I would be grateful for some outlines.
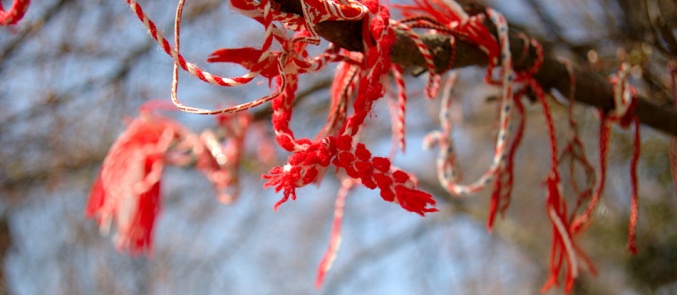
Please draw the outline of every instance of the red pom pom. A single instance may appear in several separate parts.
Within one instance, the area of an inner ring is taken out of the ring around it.
[[[402,208],[411,212],[417,213],[423,216],[429,212],[437,212],[438,210],[434,207],[436,203],[431,194],[419,190],[411,189],[401,185],[397,185],[395,189],[399,203]],[[434,206],[429,208],[428,205]]]
[[[393,173],[393,176],[396,182],[401,183],[403,183],[410,179],[409,175],[405,172],[400,170],[398,170]]]
[[[337,158],[339,166],[345,168],[351,166],[355,159],[354,155],[348,152],[340,152]]]
[[[381,173],[377,173],[373,175],[373,178],[377,184],[379,188],[384,189],[388,189],[393,182],[392,179],[388,176],[384,174]]]
[[[395,194],[392,190],[388,189],[382,189],[380,193],[380,195],[384,200],[389,202],[393,202],[395,198]]]
[[[356,170],[359,172],[362,177],[371,178],[374,169],[373,168],[372,164],[368,162],[358,161],[354,163]]]
[[[296,166],[303,163],[307,157],[307,154],[305,153],[295,153],[289,157],[289,164],[293,166]]]
[[[362,178],[362,184],[366,187],[372,190],[374,190],[377,186],[377,184],[370,178]]]
[[[318,170],[316,168],[312,167],[306,171],[305,175],[302,180],[304,184],[307,184],[313,182],[316,178],[318,174]]]
[[[332,155],[327,152],[329,151],[323,151],[319,153],[318,158],[318,164],[324,167],[326,167],[330,164],[332,157]]]
[[[336,144],[337,144],[337,148],[340,150],[350,150],[352,147],[352,138],[348,135],[344,135],[339,137]]]
[[[352,167],[345,167],[346,173],[351,177],[356,179],[360,178],[360,176],[356,169]]]
[[[368,161],[371,157],[371,153],[368,151],[363,143],[359,143],[358,145],[357,143],[355,154],[359,160],[364,161]]]
[[[304,161],[304,165],[310,166],[319,163],[319,158],[317,154],[315,153],[309,153],[306,157]]]
[[[385,173],[389,171],[390,167],[391,164],[389,159],[382,157],[374,157],[372,161],[374,168],[379,171]]]
[[[293,151],[293,141],[290,137],[286,136],[277,136],[276,139],[278,143],[278,145],[288,151]]]

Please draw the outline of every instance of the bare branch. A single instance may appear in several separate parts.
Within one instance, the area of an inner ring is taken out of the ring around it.
[[[576,101],[583,103],[608,111],[614,108],[613,92],[611,84],[603,77],[578,69],[574,69],[577,83],[575,97]],[[320,23],[315,26],[316,30],[322,37],[340,47],[353,51],[362,51],[361,34],[361,21],[342,22],[338,21],[328,21]],[[639,97],[635,112],[641,123],[661,131],[677,136],[677,112],[651,104],[644,97]],[[569,92],[568,72],[565,66],[546,52],[544,63],[540,70],[533,76],[542,86],[546,90],[556,89],[566,96]],[[415,45],[404,33],[397,31],[397,39],[391,53],[392,61],[405,67],[425,67],[424,59]],[[453,68],[460,68],[470,66],[487,66],[487,56],[475,45],[462,40],[457,40],[455,47],[455,54]],[[446,69],[450,62],[452,50],[449,37],[441,34],[425,34],[420,37],[434,55],[436,67],[441,71]],[[276,0],[283,11],[292,13],[301,14],[300,2],[296,0]],[[519,70],[528,68],[535,59],[537,53],[531,47],[528,52],[528,58],[515,58],[515,69]],[[510,44],[512,52],[518,53],[522,52],[526,44],[516,31],[510,31]],[[493,25],[486,26],[491,29]]]

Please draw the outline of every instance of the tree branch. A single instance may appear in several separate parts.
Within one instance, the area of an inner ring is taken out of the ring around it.
[[[607,111],[612,110],[614,106],[612,86],[604,77],[575,68],[576,82],[575,100]],[[353,51],[362,51],[361,21],[328,21],[317,24],[315,28],[320,36],[342,48]],[[661,108],[649,102],[641,96],[634,111],[640,122],[655,129],[677,136],[677,112],[670,109]],[[544,62],[540,70],[533,76],[546,91],[556,89],[568,97],[570,86],[567,68],[553,57],[546,51]],[[403,32],[396,30],[397,39],[391,53],[392,62],[405,67],[425,67],[424,59],[415,45]],[[429,48],[433,54],[438,72],[446,70],[452,58],[452,50],[449,37],[441,34],[421,34],[421,39]],[[487,66],[487,56],[474,44],[461,40],[457,40],[455,46],[455,54],[453,62],[453,68],[460,68],[470,66]],[[514,54],[514,66],[516,70],[528,68],[535,59],[536,51],[530,47],[526,56],[521,56]],[[299,0],[273,0],[280,5],[281,11],[302,15],[301,6]],[[510,31],[510,46],[513,53],[520,53],[528,46],[516,31]],[[493,26],[489,23],[487,27],[493,30]],[[472,8],[477,11],[477,6]]]

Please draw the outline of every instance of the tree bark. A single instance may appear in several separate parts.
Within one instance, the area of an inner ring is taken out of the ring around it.
[[[460,68],[470,66],[488,66],[487,55],[472,43],[457,39],[454,50],[450,42],[450,37],[442,34],[423,34],[419,36],[434,55],[435,63],[438,73],[447,70],[450,60],[454,57],[452,68]],[[605,77],[575,68],[576,83],[574,97],[576,101],[607,111],[614,109],[613,88]],[[315,29],[320,36],[339,47],[352,51],[362,51],[361,21],[326,21],[316,25]],[[656,106],[640,96],[634,111],[640,122],[653,128],[677,137],[677,111]],[[534,76],[546,92],[556,88],[563,95],[568,96],[570,88],[568,68],[546,51],[543,65]],[[404,67],[425,67],[425,62],[418,49],[408,36],[400,31],[396,30],[397,40],[391,51],[391,61]],[[513,54],[515,70],[526,69],[535,61],[536,54],[534,48],[530,47],[525,56]],[[302,15],[300,0],[273,0],[280,5],[282,11]],[[526,44],[517,31],[510,30],[510,45],[512,53],[519,53],[524,52]],[[493,31],[494,26],[488,23],[487,27]],[[471,9],[477,11],[479,7],[475,5]],[[453,49],[456,54],[452,55]]]

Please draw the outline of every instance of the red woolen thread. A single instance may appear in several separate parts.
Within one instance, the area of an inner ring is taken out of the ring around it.
[[[631,209],[629,225],[628,242],[628,249],[632,254],[636,254],[638,251],[635,243],[636,237],[636,228],[639,210],[638,195],[638,184],[637,169],[640,153],[640,141],[641,143],[639,121],[635,116],[633,119],[635,129],[633,143],[633,151],[630,165],[631,187],[632,191],[631,204]]]
[[[273,110],[272,121],[278,145],[288,151],[293,152],[299,150],[298,146],[298,142],[295,141],[293,133],[289,126],[292,116],[292,105],[295,98],[295,93],[297,89],[297,75],[290,75],[284,74],[287,82],[284,86],[284,88],[280,95],[273,100]],[[278,81],[282,79],[281,77]]]
[[[542,290],[544,293],[553,283],[557,285],[560,269],[566,265],[565,276],[565,292],[569,292],[573,287],[574,281],[578,273],[578,267],[576,247],[571,228],[568,222],[566,203],[562,195],[561,188],[561,181],[558,170],[558,153],[554,121],[543,91],[539,84],[532,78],[527,78],[526,83],[535,94],[542,106],[546,122],[550,144],[551,152],[551,169],[546,180],[547,188],[547,208],[549,217],[553,225],[553,232],[555,237],[559,237],[553,239],[553,249],[551,254],[551,278],[544,286]],[[554,257],[559,257],[555,260],[552,260]]]
[[[519,98],[515,98],[515,108],[520,116],[516,134],[514,136],[513,142],[509,149],[507,161],[506,165],[505,170],[507,174],[506,189],[503,194],[501,198],[503,202],[500,209],[502,214],[505,213],[510,203],[511,197],[511,193],[513,188],[514,174],[514,158],[519,146],[520,146],[523,137],[525,126],[525,113],[523,105]]]
[[[423,216],[427,213],[436,212],[435,201],[430,194],[424,192],[417,189],[413,180],[409,174],[393,167],[389,159],[381,157],[372,157],[371,151],[368,151],[363,143],[354,143],[351,135],[343,135],[336,138],[337,156],[332,160],[332,164],[339,168],[343,168],[350,177],[354,179],[359,179],[364,186],[373,190],[379,188],[381,197],[386,201],[398,203],[405,210],[416,213]]]
[[[275,187],[276,191],[284,190],[284,197],[276,203],[275,208],[290,198],[295,199],[295,189],[304,186],[315,179],[319,174],[316,159],[322,158],[327,160],[323,164],[329,164],[330,160],[335,165],[344,169],[350,177],[361,179],[363,184],[372,189],[376,187],[370,177],[368,167],[355,162],[355,155],[351,153],[352,138],[358,130],[371,108],[373,101],[383,96],[383,87],[380,83],[382,77],[386,74],[390,67],[388,50],[395,40],[393,30],[386,26],[388,17],[387,9],[377,6],[378,15],[372,15],[370,21],[365,23],[365,38],[373,37],[376,43],[372,45],[369,38],[365,44],[366,52],[363,61],[365,68],[358,83],[358,95],[353,104],[355,112],[347,121],[343,127],[347,134],[338,138],[336,148],[342,151],[321,149],[322,145],[314,144],[305,139],[294,141],[291,132],[288,128],[288,122],[291,117],[291,106],[290,101],[282,100],[285,96],[289,98],[293,95],[293,91],[284,91],[281,100],[276,100],[273,105],[274,110],[284,110],[274,120],[277,135],[284,134],[282,141],[278,139],[282,146],[295,144],[294,153],[289,159],[289,163],[281,167],[275,167],[264,178],[269,180],[264,187]],[[289,76],[290,84],[295,84],[295,78]]]
[[[9,10],[5,11],[0,2],[0,25],[6,26],[9,25],[14,25],[18,23],[18,21],[22,19],[25,14],[30,3],[30,0],[15,0]]]
[[[107,230],[112,222],[116,228],[116,245],[119,251],[128,251],[134,254],[150,251],[152,244],[152,233],[155,219],[160,209],[160,184],[163,168],[167,160],[166,155],[178,138],[189,135],[183,126],[172,120],[155,114],[152,107],[145,105],[137,118],[131,121],[124,133],[118,137],[108,153],[90,194],[90,199],[86,207],[86,216],[95,217],[102,230]]]
[[[558,155],[556,134],[555,130],[554,121],[548,105],[543,91],[539,84],[533,78],[526,81],[532,90],[536,95],[542,105],[548,131],[551,153],[551,165],[554,170],[558,170]]]
[[[394,43],[395,38],[394,31],[387,25],[389,15],[385,6],[379,6],[378,14],[370,16],[370,20],[363,22],[363,35],[365,39],[365,56],[364,61],[366,70],[361,74],[358,85],[358,94],[353,104],[354,114],[347,121],[342,131],[343,134],[355,135],[371,110],[374,101],[382,97],[384,89],[382,84],[380,84],[381,79],[390,69],[391,64],[389,54],[390,48]],[[377,42],[372,45],[370,37]]]
[[[570,137],[567,144],[562,153],[560,159],[561,161],[565,156],[569,155],[570,180],[570,184],[574,192],[577,196],[576,204],[571,213],[575,214],[583,204],[583,202],[591,196],[595,185],[595,172],[594,168],[586,156],[585,148],[578,134],[578,126],[574,116],[574,109],[576,85],[576,79],[573,67],[570,61],[565,59],[560,59],[560,61],[567,68],[570,83],[567,113],[570,132]],[[586,175],[587,185],[582,190],[576,182],[576,164],[580,164],[583,168]]]
[[[600,165],[598,180],[596,189],[583,214],[576,216],[571,225],[572,232],[576,234],[585,230],[589,226],[590,218],[604,190],[605,185],[607,164],[608,148],[610,137],[610,125],[607,116],[604,112],[600,111],[601,123],[600,121],[599,142],[600,158],[599,167]]]
[[[524,50],[528,52],[529,48],[532,47],[536,52],[536,58],[528,69],[519,74],[529,77],[531,77],[538,72],[542,66],[544,61],[544,55],[542,45],[535,39],[528,38],[530,46],[525,46]]]
[[[470,16],[454,1],[429,0],[415,0],[413,5],[396,5],[401,9],[404,16],[409,19],[419,18],[416,20],[420,25],[424,24],[418,20],[426,22],[428,17],[434,21],[428,23],[434,27],[435,23],[445,25],[449,30],[440,30],[440,32],[448,32],[457,37],[475,44],[489,56],[489,69],[497,64],[501,49],[497,41],[493,35],[484,25],[485,15],[481,14]]]
[[[305,149],[294,152],[288,159],[288,163],[282,166],[277,166],[271,169],[263,178],[269,180],[264,184],[264,188],[273,187],[277,193],[283,191],[283,197],[272,207],[276,211],[278,207],[289,199],[296,200],[296,189],[304,186],[316,180],[322,170],[328,166],[337,153],[336,146],[332,137],[328,137],[319,142],[311,144],[309,140],[305,139],[299,140],[299,143],[306,145]]]
[[[677,136],[672,136],[670,142],[669,158],[670,166],[670,170],[672,175],[674,190],[675,195],[677,195]],[[668,63],[668,68],[670,71],[670,80],[672,95],[673,103],[673,107],[677,110],[677,60],[674,60]]]
[[[600,166],[601,174],[600,184],[592,199],[589,204],[585,213],[574,220],[573,228],[575,232],[583,231],[589,222],[592,211],[597,204],[603,190],[606,166],[606,156],[610,134],[610,127],[607,121],[616,122],[624,128],[628,127],[631,123],[635,123],[635,132],[633,140],[633,152],[630,167],[630,173],[632,194],[631,199],[631,209],[629,225],[628,249],[633,254],[637,252],[635,241],[635,233],[638,216],[638,192],[637,169],[641,144],[640,130],[638,120],[634,114],[634,109],[637,103],[636,91],[627,81],[630,68],[629,64],[625,63],[620,66],[619,73],[610,80],[613,86],[615,107],[609,114],[604,113],[602,117],[602,129],[600,132],[600,152],[602,153]]]
[[[585,230],[589,224],[591,215],[593,211],[596,207],[603,192],[605,183],[607,165],[606,161],[610,136],[610,121],[626,120],[631,112],[633,107],[633,103],[626,101],[624,97],[626,90],[627,64],[623,64],[618,76],[611,79],[614,92],[615,108],[612,115],[599,110],[601,119],[600,126],[599,144],[600,152],[600,173],[597,187],[584,213],[575,217],[572,223],[572,232],[579,233]]]

